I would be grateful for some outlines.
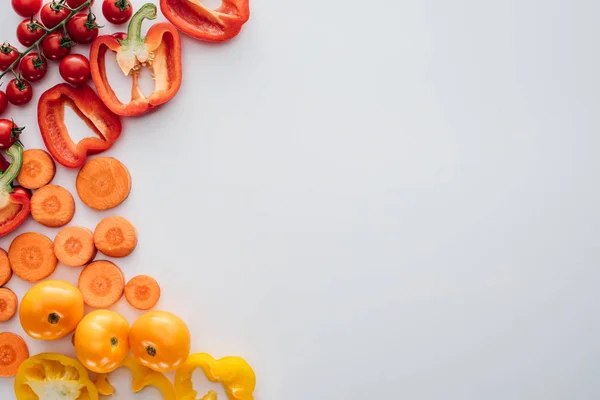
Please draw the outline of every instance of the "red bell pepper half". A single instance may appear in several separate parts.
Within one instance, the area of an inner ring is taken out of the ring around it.
[[[176,28],[171,24],[166,22],[153,24],[148,31],[146,37],[142,37],[141,30],[143,19],[157,19],[157,7],[151,3],[147,3],[136,12],[130,21],[126,38],[120,40],[112,35],[99,36],[92,44],[90,52],[91,75],[100,97],[105,104],[115,113],[122,116],[139,116],[165,103],[175,96],[181,86],[182,76],[182,69],[180,36]],[[105,64],[106,52],[109,50],[115,52],[118,65],[126,76],[132,74],[132,97],[130,103],[124,104],[119,100],[108,81]],[[138,84],[138,78],[142,67],[149,67],[155,83],[154,91],[147,97],[141,91]]]
[[[228,40],[239,34],[243,26],[250,18],[249,0],[222,0],[221,6],[215,10],[211,10],[201,4],[199,0],[160,0],[160,4],[161,10],[168,20],[172,23],[179,29],[188,35],[196,39],[211,42],[219,42]]]
[[[48,90],[41,96],[38,105],[38,122],[43,140],[48,150],[55,160],[67,168],[78,168],[84,164],[88,155],[100,153],[110,148],[119,137],[122,130],[122,126],[119,117],[109,110],[96,94],[93,89],[86,85],[75,87],[63,83],[59,84]],[[98,137],[87,137],[76,143],[71,138],[64,122],[64,109],[66,105],[70,106],[86,123]]]
[[[30,204],[30,194],[25,190],[17,190],[13,188],[12,184],[18,175],[22,166],[23,158],[23,148],[21,144],[17,142],[10,147],[5,153],[11,158],[11,163],[5,171],[0,174],[0,237],[4,236],[18,228],[28,217],[31,209]]]

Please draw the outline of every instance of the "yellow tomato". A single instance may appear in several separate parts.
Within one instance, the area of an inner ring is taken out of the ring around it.
[[[72,332],[83,317],[84,311],[83,297],[78,288],[68,282],[56,280],[52,280],[39,283],[32,287],[25,295],[20,303],[19,316],[21,324],[25,332],[34,339],[43,340],[54,340],[62,338]]]
[[[96,310],[86,315],[81,321],[77,327],[74,338],[74,343],[77,356],[80,362],[88,369],[97,373],[108,373],[118,368],[129,352],[128,336],[130,327],[128,321],[121,315],[113,311],[105,310]]]
[[[129,336],[129,340],[133,356],[143,365],[160,372],[172,371],[176,369],[185,362],[190,352],[190,333],[188,328],[184,322],[178,317],[168,312],[160,311],[152,311],[142,315],[132,324]]]

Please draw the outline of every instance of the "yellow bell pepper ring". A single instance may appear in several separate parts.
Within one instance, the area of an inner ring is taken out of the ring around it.
[[[127,356],[120,367],[127,367],[132,373],[132,391],[137,393],[147,386],[153,386],[160,390],[164,400],[176,400],[174,387],[170,380],[163,374],[142,365],[131,356]],[[108,374],[97,374],[97,378],[95,383],[99,394],[106,396],[110,396],[115,393],[115,389],[109,382],[107,378]]]
[[[95,385],[89,378],[87,371],[78,360],[57,353],[41,353],[25,360],[18,369],[14,384],[14,389],[17,400],[35,400],[51,398],[70,400],[98,400],[98,393]]]
[[[199,353],[189,356],[185,363],[176,371],[175,378],[175,389],[178,400],[195,400],[198,392],[193,388],[192,375],[197,368],[201,368],[210,381],[221,383],[226,393],[229,400],[254,400],[253,394],[256,384],[256,377],[254,371],[246,361],[240,357],[228,356],[217,360],[207,353]],[[201,399],[204,400],[216,400],[216,393],[211,391]]]

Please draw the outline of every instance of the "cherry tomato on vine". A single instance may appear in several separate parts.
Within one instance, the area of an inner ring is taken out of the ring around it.
[[[14,47],[7,43],[5,43],[0,46],[0,70],[5,70],[15,61],[16,61],[20,54],[18,50]]]
[[[6,119],[0,119],[0,150],[6,150],[16,142],[18,141],[21,134],[25,127],[18,127],[13,121]]]
[[[60,60],[70,53],[73,42],[63,36],[65,35],[60,31],[56,31],[48,35],[43,41],[41,47],[43,53],[49,60],[56,61]]]
[[[102,7],[102,12],[104,16],[110,23],[115,24],[122,24],[128,21],[131,17],[133,13],[133,9],[131,4],[129,0],[104,0]]]
[[[76,86],[78,86],[86,82],[90,77],[90,64],[88,60],[85,56],[78,54],[72,54],[67,56],[60,62],[59,69],[60,74],[66,82],[70,83]]]
[[[27,80],[15,78],[8,83],[6,90],[6,94],[9,102],[14,105],[23,105],[27,103],[31,100],[33,95],[33,91],[31,85]]]
[[[98,31],[100,27],[96,23],[96,17],[91,13],[86,14],[84,13],[79,13],[71,18],[67,24],[68,32],[71,39],[77,43],[91,43],[98,35]]]
[[[40,19],[46,28],[50,29],[55,27],[60,24],[63,20],[69,16],[70,12],[68,9],[62,7],[58,2],[52,1],[44,5],[40,13]]]
[[[37,25],[41,25],[38,21],[31,19],[24,19],[17,27],[16,34],[17,38],[21,44],[27,47],[32,45],[44,35],[44,29]]]
[[[20,62],[19,66],[20,72],[22,77],[31,82],[35,82],[40,80],[46,75],[47,69],[47,62],[43,56],[38,55],[38,53],[33,52],[24,56]]]
[[[66,0],[66,3],[70,8],[74,9],[79,7],[83,5],[86,1],[87,0]],[[94,3],[94,1],[92,0],[91,4],[89,5],[93,5]]]
[[[0,90],[0,114],[1,114],[5,111],[8,106],[8,100],[7,96],[5,92]]]
[[[42,0],[12,0],[12,6],[15,12],[19,15],[23,17],[29,17],[37,13],[40,9],[42,5]]]

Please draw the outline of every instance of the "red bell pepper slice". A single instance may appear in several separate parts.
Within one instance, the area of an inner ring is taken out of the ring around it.
[[[84,164],[88,155],[100,153],[110,148],[119,137],[122,130],[122,126],[119,117],[109,110],[95,93],[93,89],[86,85],[75,87],[65,84],[58,84],[44,93],[40,98],[38,105],[38,122],[43,140],[48,150],[55,160],[65,167],[72,168],[78,168]],[[70,106],[86,123],[98,137],[87,137],[76,143],[71,138],[64,122],[64,109],[66,105]]]
[[[182,69],[180,36],[176,28],[171,24],[166,22],[154,24],[148,31],[147,36],[143,37],[141,33],[143,19],[157,19],[157,7],[151,3],[147,3],[136,12],[130,21],[126,38],[120,40],[112,35],[99,36],[92,44],[90,54],[91,75],[100,97],[105,104],[115,113],[122,116],[139,116],[165,103],[175,96],[181,86],[182,76]],[[106,52],[110,50],[115,52],[118,65],[127,77],[131,73],[133,82],[131,102],[125,104],[120,101],[111,87],[108,81],[105,64]],[[145,66],[150,68],[155,84],[154,90],[147,98],[141,91],[138,84],[140,69]]]
[[[250,18],[249,0],[222,0],[221,6],[215,10],[211,10],[201,4],[199,0],[161,0],[160,3],[161,10],[168,20],[172,23],[179,29],[188,35],[196,39],[211,42],[219,42],[228,40],[238,35],[241,31],[242,27]]]
[[[11,162],[7,169],[0,175],[0,237],[4,236],[18,228],[28,217],[31,209],[30,204],[30,195],[26,190],[14,189],[12,184],[19,173],[22,166],[23,158],[23,148],[21,144],[17,142],[8,149],[5,153],[11,158]]]

